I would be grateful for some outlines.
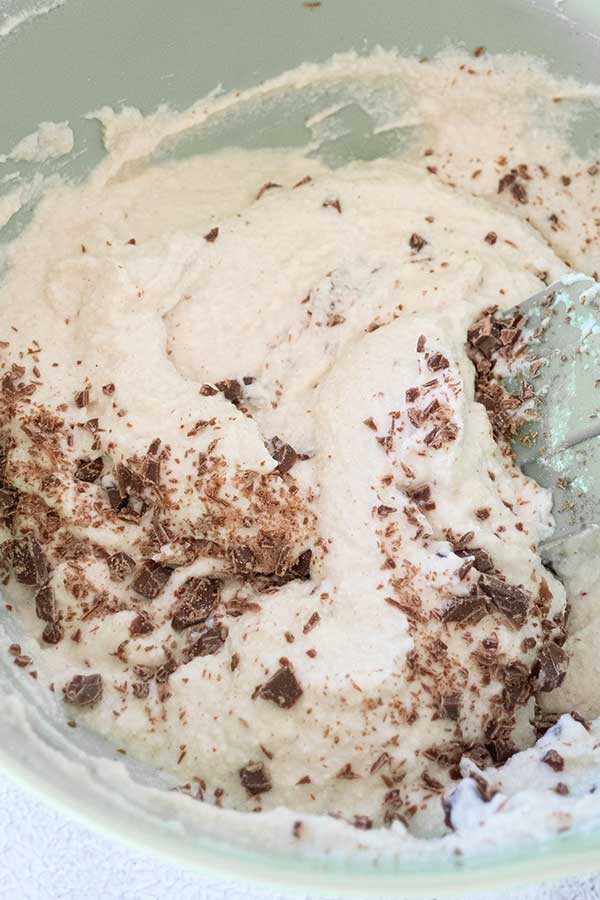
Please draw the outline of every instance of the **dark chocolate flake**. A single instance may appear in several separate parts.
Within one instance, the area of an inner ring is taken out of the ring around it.
[[[135,575],[132,585],[133,589],[139,594],[148,599],[155,599],[163,590],[172,574],[172,570],[150,559],[146,559],[138,569]]]
[[[96,673],[88,675],[77,675],[63,687],[63,695],[65,703],[76,705],[82,707],[95,705],[101,700],[103,692],[103,682],[101,674]]]
[[[227,634],[227,629],[222,626],[215,628],[209,628],[204,631],[197,640],[186,649],[185,653],[188,661],[196,657],[202,657],[216,654],[223,648]]]
[[[221,391],[227,400],[228,400],[237,406],[241,401],[243,396],[242,384],[236,379],[226,379],[215,383],[219,391]]]
[[[262,762],[249,761],[244,767],[239,770],[239,775],[242,786],[252,795],[258,795],[270,791],[272,787],[272,780],[266,768]]]
[[[413,233],[409,239],[409,244],[410,248],[416,252],[419,252],[428,242],[422,237],[418,233]]]
[[[38,618],[49,623],[57,621],[58,616],[54,591],[50,585],[45,585],[36,593],[35,600],[36,614]]]
[[[428,368],[432,371],[437,371],[445,369],[449,367],[449,362],[447,358],[438,352],[430,356],[427,362]]]
[[[57,644],[64,638],[64,631],[62,625],[58,622],[52,621],[47,623],[42,633],[42,640],[48,644]]]
[[[12,565],[15,578],[19,583],[33,586],[44,584],[49,575],[49,571],[47,561],[41,546],[34,536],[30,534],[12,543]]]
[[[454,721],[458,720],[461,706],[461,696],[457,693],[451,693],[442,697],[440,705],[440,712],[443,718],[449,719]]]
[[[272,701],[277,704],[280,708],[289,709],[299,700],[303,693],[302,689],[293,671],[287,666],[283,666],[261,687],[259,695],[262,699]]]
[[[132,637],[137,637],[153,633],[154,627],[149,615],[145,612],[139,612],[130,623],[129,628],[129,635]]]
[[[301,553],[291,568],[290,573],[295,579],[302,580],[308,580],[310,577],[310,567],[312,559],[312,550],[309,549]]]
[[[280,438],[276,436],[270,441],[269,448],[270,455],[278,462],[277,471],[282,475],[286,475],[298,460],[298,455],[292,446],[280,440]]]
[[[204,236],[204,240],[209,243],[214,243],[219,235],[219,227],[214,227],[208,231]]]

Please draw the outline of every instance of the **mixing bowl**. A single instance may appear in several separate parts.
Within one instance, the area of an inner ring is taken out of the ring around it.
[[[450,43],[495,51],[525,51],[545,57],[556,74],[571,74],[590,82],[600,77],[600,7],[597,0],[511,0],[327,0],[315,4],[294,0],[217,0],[170,0],[128,0],[127,4],[113,0],[4,0],[0,7],[0,155],[44,121],[68,120],[75,131],[75,148],[69,156],[43,163],[43,175],[61,174],[82,179],[103,155],[99,126],[84,114],[103,105],[132,105],[147,113],[164,103],[181,110],[216,87],[242,89],[307,61],[323,61],[335,53],[353,48],[364,54],[377,45],[430,56]],[[0,764],[14,779],[68,813],[114,837],[206,871],[320,892],[364,896],[454,894],[468,888],[494,888],[591,869],[600,864],[600,813],[597,827],[537,842],[534,834],[525,846],[506,845],[501,851],[460,858],[399,856],[363,859],[359,854],[322,856],[271,848],[240,827],[230,830],[220,811],[198,823],[193,800],[179,796],[177,804],[163,779],[141,764],[123,761],[106,743],[83,728],[68,729],[56,706],[32,679],[24,678],[4,651],[0,653]],[[286,146],[303,143],[303,112],[276,104],[264,116],[241,112],[234,127],[224,125],[194,137],[175,152],[212,150],[229,142],[255,146]],[[356,133],[343,153],[363,158],[383,151],[377,144]],[[22,176],[33,175],[34,163],[20,162],[6,169],[6,182],[0,181],[0,198]],[[598,121],[591,118],[578,122],[574,140],[587,147],[598,138]],[[26,206],[0,234],[5,240],[21,228],[30,211]],[[10,618],[0,612],[5,644],[18,638]]]

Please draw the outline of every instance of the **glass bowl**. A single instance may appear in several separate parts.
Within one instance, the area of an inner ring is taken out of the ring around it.
[[[182,110],[216,87],[243,89],[307,61],[322,61],[339,51],[355,49],[363,54],[378,45],[430,56],[450,44],[493,51],[526,51],[546,58],[553,72],[592,81],[600,76],[600,7],[596,0],[403,0],[323,0],[319,6],[298,0],[217,0],[170,0],[129,0],[125,4],[110,0],[4,0],[0,7],[0,155],[44,121],[69,121],[75,133],[75,151],[68,157],[44,163],[43,174],[63,173],[75,179],[84,177],[103,155],[98,126],[84,115],[104,105],[132,105],[148,113],[163,104]],[[570,874],[600,867],[600,814],[597,826],[539,841],[534,834],[525,842],[466,857],[429,854],[420,858],[407,851],[366,858],[359,853],[318,854],[260,844],[238,813],[235,828],[227,814],[215,809],[200,825],[194,815],[195,803],[182,795],[175,799],[162,778],[141,763],[127,762],[102,740],[84,729],[68,729],[53,698],[12,664],[5,647],[0,646],[0,766],[16,781],[79,820],[125,842],[207,872],[320,893],[365,896],[455,894],[468,889],[490,889]],[[263,121],[253,133],[253,146],[289,145],[298,140],[292,124]],[[9,615],[0,611],[1,644],[19,639]],[[597,135],[598,121],[579,122],[577,138],[588,143]],[[29,212],[26,207],[0,235],[5,240],[21,228]],[[251,127],[242,116],[240,128]]]

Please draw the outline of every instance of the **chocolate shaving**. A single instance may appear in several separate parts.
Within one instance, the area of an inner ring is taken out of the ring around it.
[[[271,182],[267,182],[261,187],[256,196],[256,200],[258,200],[268,191],[276,188],[280,188],[283,186],[277,183]]]
[[[260,689],[259,695],[262,699],[271,701],[275,703],[281,708],[288,709],[295,705],[302,695],[303,691],[294,673],[290,667],[286,666],[282,666]]]
[[[70,704],[82,707],[95,705],[101,700],[103,692],[103,682],[101,674],[96,673],[88,675],[77,675],[63,687],[63,694],[64,702]]]
[[[207,232],[204,236],[204,240],[209,243],[215,242],[219,235],[219,227],[214,227]]]
[[[323,202],[322,205],[325,208],[329,207],[334,208],[340,215],[342,212],[342,208],[339,199],[328,199]]]

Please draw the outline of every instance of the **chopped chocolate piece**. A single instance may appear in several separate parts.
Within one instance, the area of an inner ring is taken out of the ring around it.
[[[504,681],[503,700],[505,706],[510,712],[516,705],[522,705],[527,702],[532,692],[529,667],[519,661],[515,661],[506,665],[501,672]]]
[[[49,623],[57,621],[58,615],[54,591],[50,585],[45,585],[36,593],[35,600],[36,614],[40,619]]]
[[[44,584],[50,574],[47,561],[40,544],[33,535],[29,534],[24,537],[12,543],[12,565],[15,578],[19,583],[35,586]]]
[[[123,581],[132,574],[135,568],[135,561],[126,553],[121,551],[115,553],[108,557],[106,561],[109,571],[111,579],[115,581]]]
[[[470,548],[466,549],[455,549],[454,551],[456,555],[463,559],[472,557],[474,567],[481,573],[487,573],[494,570],[494,564],[492,558],[486,551],[481,548]]]
[[[475,515],[479,520],[483,521],[488,519],[490,515],[490,509],[486,507],[481,507],[483,508],[479,508],[475,511]]]
[[[10,526],[17,508],[19,496],[19,492],[15,489],[8,487],[0,487],[0,518],[5,520]]]
[[[133,666],[133,671],[137,678],[145,682],[150,681],[154,677],[155,671],[152,667],[143,665],[137,664]]]
[[[256,564],[256,559],[255,554],[251,547],[247,545],[239,545],[230,549],[230,556],[233,567],[235,573],[244,575],[253,572]]]
[[[219,227],[214,227],[207,232],[204,236],[205,241],[209,243],[213,243],[219,235]]]
[[[83,390],[79,391],[74,395],[74,399],[75,405],[79,408],[84,408],[88,406],[90,401],[90,389],[87,385]]]
[[[336,778],[344,780],[355,780],[361,777],[359,774],[353,771],[351,763],[346,763],[336,774]]]
[[[112,509],[117,512],[121,511],[128,503],[128,497],[121,494],[121,492],[116,481],[107,479],[103,481],[102,485]]]
[[[568,657],[565,651],[554,641],[548,641],[542,648],[533,668],[534,686],[538,691],[549,692],[560,686],[565,678],[568,664]]]
[[[299,699],[302,695],[303,691],[293,671],[287,666],[282,666],[262,687],[260,691],[259,696],[263,699],[272,701],[282,708],[287,709],[291,708]]]
[[[298,455],[292,446],[282,441],[276,435],[270,442],[269,447],[269,451],[271,455],[278,463],[277,469],[281,475],[285,475],[294,466],[298,459]]]
[[[118,518],[122,519],[122,520],[136,523],[141,520],[148,508],[146,503],[143,498],[129,495],[118,511]]]
[[[554,791],[561,796],[565,796],[569,794],[569,789],[567,785],[563,782],[559,782],[554,786]]]
[[[217,388],[207,384],[205,384],[200,387],[199,393],[203,396],[215,396],[218,392]]]
[[[487,610],[484,596],[479,593],[472,593],[465,596],[460,596],[454,597],[442,612],[442,621],[449,623],[455,623],[465,625],[473,625],[479,622],[486,614]]]
[[[155,599],[163,590],[172,574],[172,570],[150,559],[146,559],[138,569],[135,575],[132,585],[133,589],[138,593],[148,599]]]
[[[486,234],[486,235],[484,239],[488,244],[493,245],[497,242],[498,237],[496,233],[497,232],[491,231]]]
[[[411,403],[415,401],[419,397],[420,391],[418,387],[413,387],[406,390],[405,394],[405,398],[407,403]]]
[[[428,368],[432,371],[437,371],[445,369],[449,367],[449,362],[447,358],[438,352],[431,355],[427,362]]]
[[[220,651],[224,645],[228,630],[221,626],[217,628],[212,628],[206,629],[196,641],[186,649],[186,655],[189,660],[198,657],[213,655]]]
[[[42,638],[45,643],[52,644],[58,644],[63,639],[64,633],[62,625],[58,622],[51,621],[47,623],[42,633]]]
[[[527,191],[524,185],[520,181],[515,181],[512,185],[510,189],[513,197],[516,201],[522,204],[526,204],[528,201],[528,196]]]
[[[293,566],[291,567],[290,572],[297,580],[308,580],[310,577],[310,566],[312,559],[312,550],[309,549],[300,554]]]
[[[154,626],[148,613],[140,611],[130,623],[129,628],[129,635],[132,637],[136,637],[149,634],[153,632]]]
[[[418,233],[413,233],[409,239],[409,247],[416,252],[419,252],[428,242],[422,237]]]
[[[557,772],[563,771],[564,767],[564,759],[556,750],[550,749],[541,757],[541,761]]]
[[[145,480],[157,486],[160,481],[160,458],[159,453],[161,442],[157,437],[151,444],[147,452],[144,462],[144,468],[143,472]]]
[[[371,818],[365,815],[355,815],[350,823],[354,826],[353,827],[359,830],[371,830],[373,826],[373,822]]]
[[[82,459],[77,462],[75,473],[75,478],[80,481],[88,483],[94,483],[102,474],[104,466],[102,457],[97,457],[93,459]]]
[[[116,389],[114,384],[113,383],[109,383],[105,385],[102,388],[103,393],[107,396],[113,396],[115,392]]]
[[[88,675],[77,675],[63,687],[63,696],[65,703],[72,704],[82,707],[87,706],[94,706],[101,700],[103,692],[103,683],[101,674],[96,673]]]
[[[226,399],[233,403],[235,405],[239,404],[243,396],[242,384],[236,379],[226,379],[215,383],[216,387],[222,392]]]
[[[440,705],[440,712],[443,718],[445,718],[456,721],[459,717],[461,705],[461,695],[457,693],[451,693],[442,697]]]
[[[174,630],[179,631],[206,621],[219,601],[221,584],[216,578],[194,576],[189,578],[176,590],[175,595],[180,601],[173,613],[171,624]]]
[[[239,770],[239,775],[242,786],[252,795],[258,795],[270,791],[272,787],[272,781],[270,776],[263,763],[259,762],[249,761],[244,767]]]
[[[493,575],[487,574],[480,577],[479,584],[493,606],[505,616],[511,626],[516,629],[521,628],[526,620],[529,607],[529,598],[522,588],[510,585]]]

